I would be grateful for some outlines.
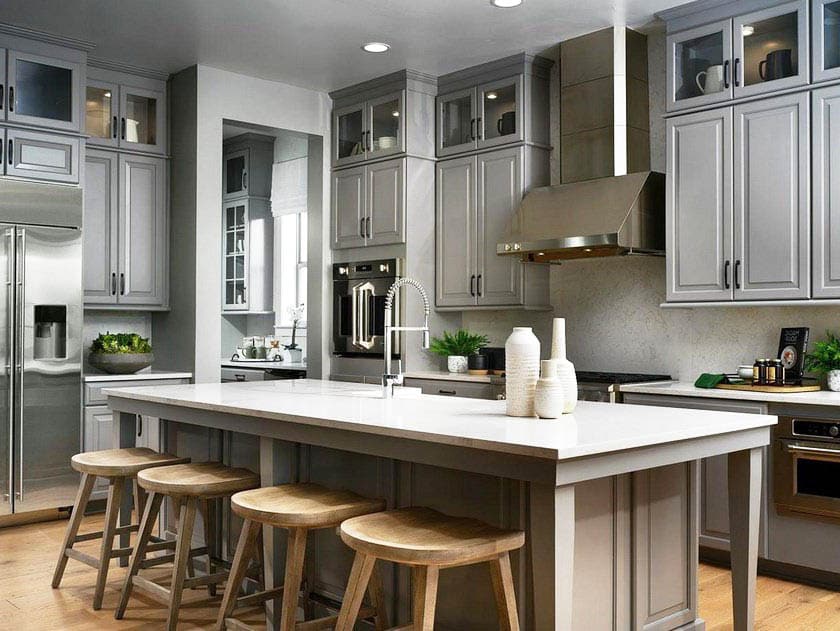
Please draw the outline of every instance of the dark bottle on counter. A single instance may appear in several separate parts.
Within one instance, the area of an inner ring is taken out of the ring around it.
[[[761,360],[756,359],[753,368],[753,374],[752,385],[760,385],[760,368]]]
[[[776,385],[777,381],[777,371],[776,360],[770,359],[766,359],[766,378],[765,385]]]
[[[775,384],[781,386],[785,385],[785,369],[780,358],[774,360],[776,375]]]

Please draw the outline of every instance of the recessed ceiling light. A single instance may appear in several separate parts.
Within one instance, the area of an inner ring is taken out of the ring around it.
[[[490,3],[494,6],[500,8],[510,8],[515,7],[521,5],[523,0],[490,0]]]
[[[754,31],[754,27],[751,25],[743,25],[742,28],[742,35],[745,37],[753,35]]]
[[[390,45],[385,43],[377,42],[370,42],[363,45],[362,48],[365,51],[371,53],[382,53],[386,52],[390,49]]]
[[[490,92],[486,93],[486,98],[490,100],[495,100],[497,97],[497,93],[495,92]]]

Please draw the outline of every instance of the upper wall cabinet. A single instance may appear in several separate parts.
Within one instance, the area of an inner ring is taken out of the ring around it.
[[[125,74],[92,66],[88,71],[85,104],[85,131],[89,135],[88,144],[131,151],[162,154],[166,152],[166,113],[165,82],[161,79]]]
[[[667,111],[675,111],[807,85],[809,78],[809,32],[807,0],[799,0],[670,34],[667,39]]]
[[[441,157],[525,141],[539,145],[549,145],[548,122],[548,70],[553,62],[537,57],[517,55],[450,74],[440,78],[436,113],[437,121],[436,152]]]
[[[812,9],[813,65],[813,81],[821,81],[840,78],[840,0],[813,0]]]
[[[840,141],[840,86],[836,85],[814,91],[812,99],[813,112],[812,133],[813,173],[813,192],[812,196],[813,210],[813,292],[815,298],[840,298]]]

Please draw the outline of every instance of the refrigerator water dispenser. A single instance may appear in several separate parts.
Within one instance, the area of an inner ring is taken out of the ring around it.
[[[67,335],[66,331],[67,309],[66,305],[35,305],[35,315],[34,359],[63,359],[67,357]]]

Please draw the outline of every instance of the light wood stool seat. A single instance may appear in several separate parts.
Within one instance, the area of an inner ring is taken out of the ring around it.
[[[144,509],[145,492],[136,485],[136,473],[149,468],[189,462],[189,458],[182,458],[144,448],[128,448],[87,452],[74,455],[71,459],[71,467],[82,474],[80,484],[53,577],[52,588],[59,588],[69,557],[97,569],[97,578],[94,591],[93,609],[97,610],[101,608],[107,576],[111,559],[128,557],[133,549],[129,547],[114,549],[114,538],[117,534],[124,535],[139,529],[138,523],[117,528],[117,521],[126,484],[133,484],[135,508],[139,519]],[[109,479],[109,488],[106,506],[105,521],[102,531],[78,534],[78,530],[97,477],[103,477]],[[100,554],[96,557],[74,549],[74,543],[101,539]]]
[[[439,569],[488,562],[502,629],[515,631],[519,629],[509,552],[524,546],[524,532],[504,530],[474,519],[449,516],[428,508],[414,507],[355,517],[344,522],[340,525],[340,536],[345,543],[357,552],[335,631],[352,631],[361,599],[367,586],[373,564],[378,558],[412,566],[413,600],[412,625],[404,628],[418,631],[431,631],[433,627]]]
[[[259,476],[247,469],[229,467],[217,462],[202,462],[176,465],[141,471],[137,476],[139,485],[148,491],[173,496],[190,496],[202,498],[225,497],[241,491],[258,487],[260,483]]]
[[[139,529],[138,540],[130,560],[115,618],[122,620],[132,591],[135,587],[168,605],[167,631],[176,630],[183,589],[207,586],[209,596],[215,596],[215,585],[228,579],[229,572],[224,567],[218,572],[219,561],[213,555],[216,546],[214,537],[216,502],[218,498],[228,497],[237,492],[258,487],[260,481],[258,475],[246,469],[229,467],[216,462],[182,464],[157,468],[155,475],[146,475],[153,470],[144,470],[137,474],[138,485],[150,493]],[[153,527],[159,513],[164,496],[170,496],[175,500],[179,513],[176,542],[165,542],[175,546],[174,554],[146,559],[146,553],[161,549],[157,544],[149,543]],[[172,579],[168,588],[139,575],[139,570],[173,561]],[[199,502],[201,503],[204,522],[205,547],[192,549],[192,537]],[[192,556],[206,555],[205,576],[192,576]]]
[[[348,491],[329,489],[317,484],[288,484],[239,492],[231,498],[231,509],[245,519],[235,554],[230,576],[217,621],[217,629],[249,629],[232,615],[237,606],[252,605],[282,596],[280,631],[331,629],[337,620],[338,615],[328,616],[313,621],[307,588],[303,589],[303,605],[305,621],[297,623],[296,618],[303,579],[304,559],[308,530],[334,528],[346,519],[384,510],[385,500],[367,498]],[[238,591],[253,556],[262,525],[286,528],[289,532],[284,582],[282,587],[238,598]],[[375,618],[377,631],[387,627],[387,616],[381,578],[372,568],[369,593],[373,606],[362,608],[360,599],[355,618]]]

